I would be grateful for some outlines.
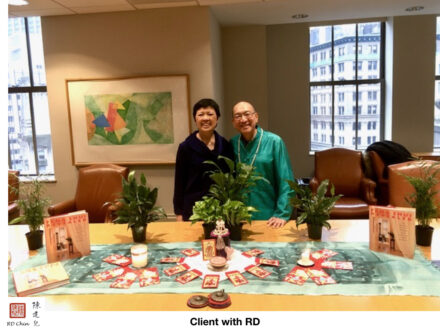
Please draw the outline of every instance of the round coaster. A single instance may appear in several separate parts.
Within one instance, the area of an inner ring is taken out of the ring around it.
[[[187,305],[192,308],[202,308],[208,305],[208,298],[204,296],[200,295],[194,295],[189,298],[187,302]]]

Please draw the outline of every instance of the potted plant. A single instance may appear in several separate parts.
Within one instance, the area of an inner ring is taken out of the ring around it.
[[[196,202],[193,208],[193,213],[189,219],[193,224],[199,220],[203,220],[203,224],[204,234],[205,239],[209,239],[211,231],[215,229],[217,219],[221,218],[221,212],[220,201],[210,196],[203,196],[202,200]]]
[[[210,231],[215,228],[215,221],[221,218],[225,221],[226,227],[231,231],[231,239],[240,241],[241,237],[242,220],[250,222],[251,213],[257,209],[245,205],[248,191],[259,180],[268,180],[256,174],[253,166],[242,163],[236,163],[232,160],[223,156],[217,157],[224,161],[227,167],[226,172],[216,163],[212,161],[206,161],[203,163],[213,165],[216,169],[207,173],[213,182],[210,187],[208,195],[203,197],[202,201],[197,202],[193,208],[193,215],[189,218],[194,222],[198,220],[204,220],[206,228],[211,225],[213,226]],[[205,233],[206,238],[210,235]]]
[[[300,185],[296,179],[287,181],[294,193],[294,195],[290,200],[292,206],[299,211],[296,221],[297,228],[301,224],[306,223],[307,225],[309,238],[314,239],[321,239],[322,231],[323,226],[330,230],[331,226],[328,220],[330,217],[330,212],[336,202],[342,195],[335,195],[333,184],[331,187],[329,196],[326,196],[329,184],[329,180],[323,180],[318,187],[316,194],[314,194],[308,186]]]
[[[232,160],[223,156],[219,156],[219,159],[223,159],[227,166],[227,171],[224,170],[214,162],[210,161],[205,161],[205,163],[213,165],[217,169],[210,172],[210,177],[213,182],[209,190],[209,195],[220,201],[221,208],[220,212],[227,228],[230,230],[231,240],[241,240],[241,236],[243,221],[251,222],[251,213],[257,210],[250,206],[246,206],[247,195],[251,187],[255,186],[257,180],[264,180],[268,182],[264,177],[257,175],[253,166],[241,162],[236,163]]]
[[[221,207],[221,217],[225,222],[227,224],[230,231],[230,240],[241,240],[242,236],[242,227],[244,223],[243,221],[247,221],[250,225],[251,221],[251,213],[256,211],[255,207],[250,206],[246,206],[242,201],[228,199]]]
[[[140,184],[137,183],[135,176],[135,171],[131,171],[128,176],[128,179],[122,178],[122,188],[121,198],[117,200],[118,208],[116,211],[117,218],[112,222],[119,224],[128,224],[128,228],[131,228],[133,238],[134,242],[146,242],[146,232],[148,223],[158,220],[162,218],[167,218],[163,208],[155,206],[157,198],[158,190],[157,188],[150,189],[147,185],[146,179],[143,172],[140,177]]]
[[[433,229],[430,225],[432,219],[436,217],[438,205],[437,207],[434,197],[438,192],[433,188],[439,183],[438,174],[440,171],[440,163],[433,163],[429,166],[423,162],[420,165],[420,176],[416,177],[402,174],[405,178],[414,188],[414,192],[408,195],[405,199],[411,207],[415,208],[418,225],[416,225],[416,244],[423,246],[430,246],[432,241]]]
[[[41,177],[36,177],[32,181],[24,183],[23,182],[19,183],[19,188],[11,187],[11,189],[16,191],[20,197],[16,201],[22,215],[12,220],[10,224],[26,223],[29,227],[29,232],[25,234],[27,239],[29,250],[35,250],[43,246],[43,232],[40,228],[44,223],[44,217],[46,214],[46,209],[50,202],[50,198],[44,197],[45,187],[41,181]]]

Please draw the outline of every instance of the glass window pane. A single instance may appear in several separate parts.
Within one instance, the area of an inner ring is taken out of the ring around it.
[[[311,150],[324,150],[332,147],[332,86],[312,86],[310,90],[311,100]]]
[[[435,85],[435,96],[434,117],[434,149],[440,149],[440,80],[436,80]],[[440,75],[440,17],[437,17],[436,41],[436,57],[435,59],[436,75]]]
[[[322,26],[320,27],[314,27],[310,28],[310,81],[331,81],[331,26]]]
[[[380,78],[380,60],[381,32],[381,22],[374,22],[372,23],[363,23],[358,25],[358,61],[363,63],[362,68],[358,73],[358,79],[376,79]]]
[[[8,129],[9,151],[11,168],[15,170],[19,170],[20,174],[35,175],[36,173],[33,138],[28,94],[24,93],[20,94],[8,94]]]
[[[46,80],[44,60],[43,45],[42,38],[40,17],[29,17],[28,22],[30,42],[30,48],[32,63],[33,82],[35,86],[46,86]]]
[[[440,148],[440,80],[435,81],[435,95],[434,126],[434,148]]]
[[[356,89],[355,85],[344,85],[340,86],[335,86],[335,115],[334,113],[335,129],[334,131],[335,139],[334,147],[341,147],[351,149],[355,149],[355,144],[353,144],[353,137],[355,137],[356,131],[356,116],[353,112],[353,107],[356,107],[356,97],[353,101],[353,93],[356,94]]]
[[[24,18],[9,18],[8,21],[8,87],[23,87],[30,86],[30,82],[27,50]]]
[[[36,140],[37,147],[38,159],[39,170],[40,174],[54,174],[52,149],[51,138],[50,122],[48,104],[47,93],[33,93],[34,116],[35,120]]]
[[[358,137],[360,137],[360,142],[357,148],[362,150],[367,148],[370,144],[380,140],[381,114],[381,108],[380,106],[381,102],[380,98],[381,92],[381,84],[366,84],[359,86],[359,92],[362,93],[362,99],[359,99],[358,104],[362,107],[362,111],[359,115],[358,119],[361,126],[358,132]]]
[[[436,75],[440,75],[440,16],[438,18],[437,16],[437,21],[436,38]]]
[[[355,44],[356,28],[356,24],[347,24],[343,25],[338,25],[334,26],[334,80],[350,80],[355,79],[355,72],[353,69],[355,58],[355,49],[354,51]]]

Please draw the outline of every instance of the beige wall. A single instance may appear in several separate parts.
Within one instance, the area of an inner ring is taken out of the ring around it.
[[[392,133],[393,140],[402,144],[413,152],[432,152],[433,148],[434,98],[436,19],[436,15],[423,15],[419,16],[413,16],[393,17],[393,36],[389,36],[393,43],[393,110]]]
[[[202,97],[215,97],[219,92],[217,86],[221,85],[221,76],[218,68],[213,68],[213,62],[219,55],[213,55],[213,49],[219,49],[219,40],[215,46],[211,44],[213,29],[215,23],[208,9],[204,7],[163,9],[127,12],[65,16],[43,17],[42,22],[49,102],[56,178],[57,182],[48,185],[48,193],[55,202],[71,198],[74,194],[77,180],[77,169],[72,165],[65,83],[65,79],[88,78],[101,78],[143,75],[190,74],[190,105]],[[174,178],[174,166],[142,166],[130,167],[146,174],[150,185],[159,187],[158,204],[164,207],[168,213],[172,213],[172,201]]]
[[[224,105],[223,90],[223,74],[222,51],[221,34],[221,30],[220,26],[214,16],[211,14],[212,16],[210,28],[211,40],[212,67],[213,69],[213,87],[214,93],[213,97],[219,105],[221,110],[221,116],[218,123],[217,131],[223,135],[225,131],[225,127],[229,125],[228,117],[225,113]]]
[[[225,126],[225,133],[228,138],[238,133],[233,128],[231,123],[232,115],[231,117],[232,107],[238,102],[244,100],[251,102],[254,106],[259,115],[260,124],[264,129],[268,129],[268,121],[269,117],[267,103],[267,82],[266,29],[264,26],[246,26],[242,27],[230,27],[222,28],[223,71],[224,91],[224,109],[226,125]]]
[[[267,27],[268,79],[269,129],[282,137],[288,149],[295,177],[311,176],[313,172],[313,157],[309,155],[310,127],[309,112],[309,71],[308,67],[309,63],[309,33],[307,24],[285,24],[283,25],[275,25]]]

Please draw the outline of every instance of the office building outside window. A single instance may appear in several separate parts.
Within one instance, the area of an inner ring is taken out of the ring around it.
[[[440,151],[440,15],[437,19],[436,40],[436,57],[435,64],[436,62],[435,69],[435,95],[434,118],[434,150]]]
[[[47,95],[46,80],[43,49],[40,18],[35,16],[26,18],[8,18],[8,25],[8,140],[9,144],[8,153],[9,168],[20,171],[20,175],[26,176],[45,175],[53,175],[54,171],[50,124]]]
[[[310,74],[311,122],[316,121],[330,123],[325,126],[333,128],[323,130],[321,126],[311,125],[311,151],[323,150],[334,147],[341,147],[362,150],[366,149],[371,141],[378,141],[383,139],[383,128],[384,72],[384,23],[378,22],[310,27]],[[323,107],[327,107],[330,111],[318,113],[314,107]],[[334,126],[339,129],[341,135],[334,139]],[[340,130],[343,126],[353,127],[353,130]],[[320,74],[322,67],[327,67],[324,74]],[[313,139],[319,135],[322,139]],[[323,52],[329,56],[322,56]],[[322,95],[326,95],[324,102]],[[367,110],[361,111],[362,107]]]

